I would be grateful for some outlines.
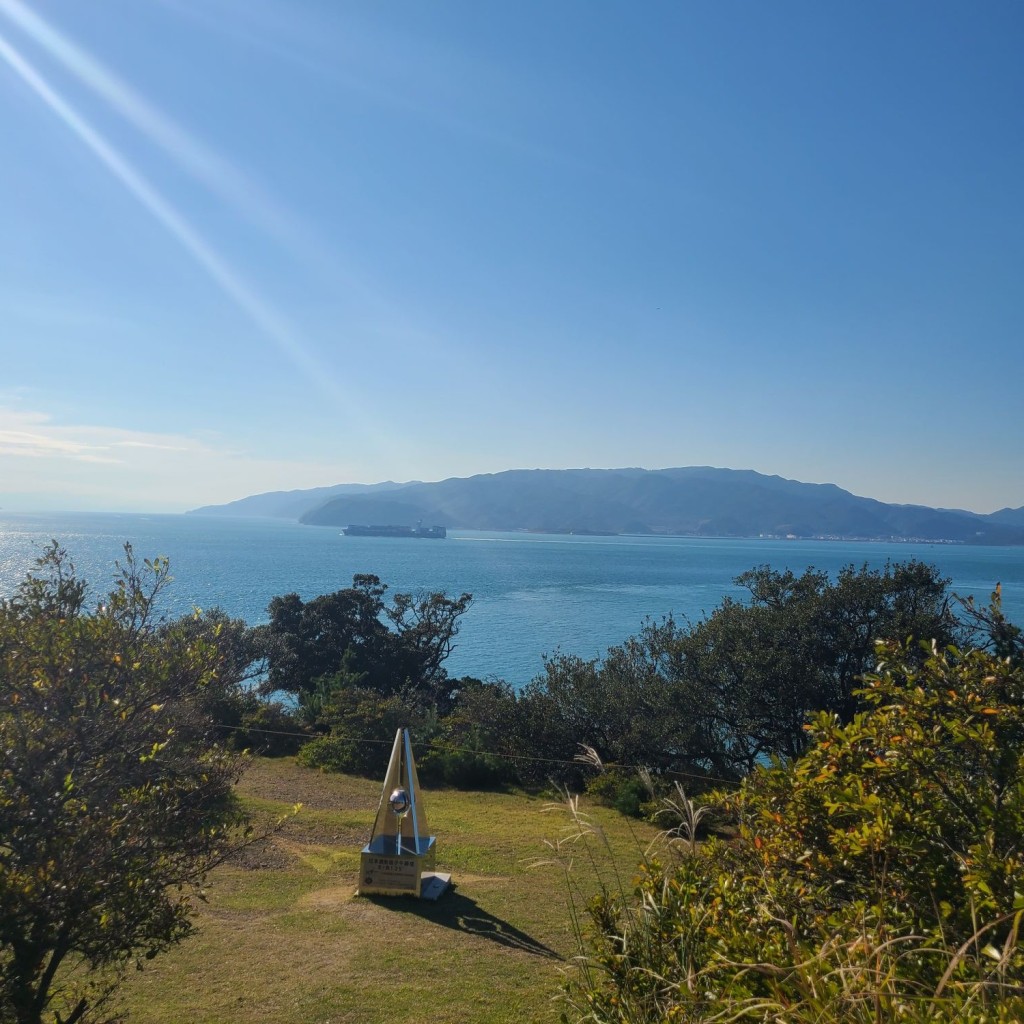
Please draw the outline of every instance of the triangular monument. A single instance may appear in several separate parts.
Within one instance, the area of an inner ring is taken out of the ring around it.
[[[434,872],[436,848],[434,836],[429,835],[408,729],[398,729],[396,735],[371,836],[361,855],[358,894],[409,895],[436,900],[449,885],[451,875]]]

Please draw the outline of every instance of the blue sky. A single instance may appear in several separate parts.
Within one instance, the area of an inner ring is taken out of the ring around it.
[[[435,479],[515,468],[718,465],[836,484],[879,499],[986,511],[1024,504],[1024,120],[1024,6],[1018,3],[556,2],[265,0],[0,0],[0,507],[177,511],[265,490],[384,480]]]

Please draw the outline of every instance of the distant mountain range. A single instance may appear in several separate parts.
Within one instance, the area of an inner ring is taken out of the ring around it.
[[[730,537],[772,536],[806,538],[880,539],[999,545],[1024,545],[1024,508],[1002,510],[988,515],[915,505],[888,504],[855,495],[833,484],[809,484],[746,470],[692,467],[660,470],[629,469],[520,470],[433,482],[354,484],[255,495],[226,504],[195,509],[191,514],[286,518],[322,526],[439,524],[449,528],[589,534],[654,534]]]
[[[266,492],[236,500],[226,504],[204,506],[190,511],[185,514],[291,519],[298,520],[309,510],[320,506],[333,497],[377,493],[401,488],[409,485],[389,482],[370,485],[362,484],[344,484],[297,490]]]

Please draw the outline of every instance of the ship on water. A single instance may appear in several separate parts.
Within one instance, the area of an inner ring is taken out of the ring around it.
[[[424,526],[420,522],[414,527],[395,525],[365,525],[351,524],[342,529],[342,533],[347,536],[396,537],[405,538],[440,539],[446,538],[446,528],[442,526]]]

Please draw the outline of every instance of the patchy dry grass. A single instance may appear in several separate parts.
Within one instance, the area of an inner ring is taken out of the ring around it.
[[[309,771],[289,760],[257,760],[238,789],[256,819],[278,818],[300,801],[304,809],[280,833],[214,873],[208,901],[198,912],[199,934],[126,980],[121,1001],[135,1024],[218,1024],[241,1021],[271,1024],[368,1024],[556,1021],[561,1007],[554,1001],[575,950],[563,873],[555,867],[529,867],[547,852],[543,841],[558,839],[568,815],[547,810],[548,801],[520,795],[425,790],[424,799],[432,832],[438,836],[438,869],[452,872],[455,889],[433,904],[406,898],[356,898],[358,852],[368,836],[381,791],[377,782]],[[629,822],[609,810],[592,809],[628,879],[640,854]],[[649,840],[652,830],[640,829],[639,842]]]

